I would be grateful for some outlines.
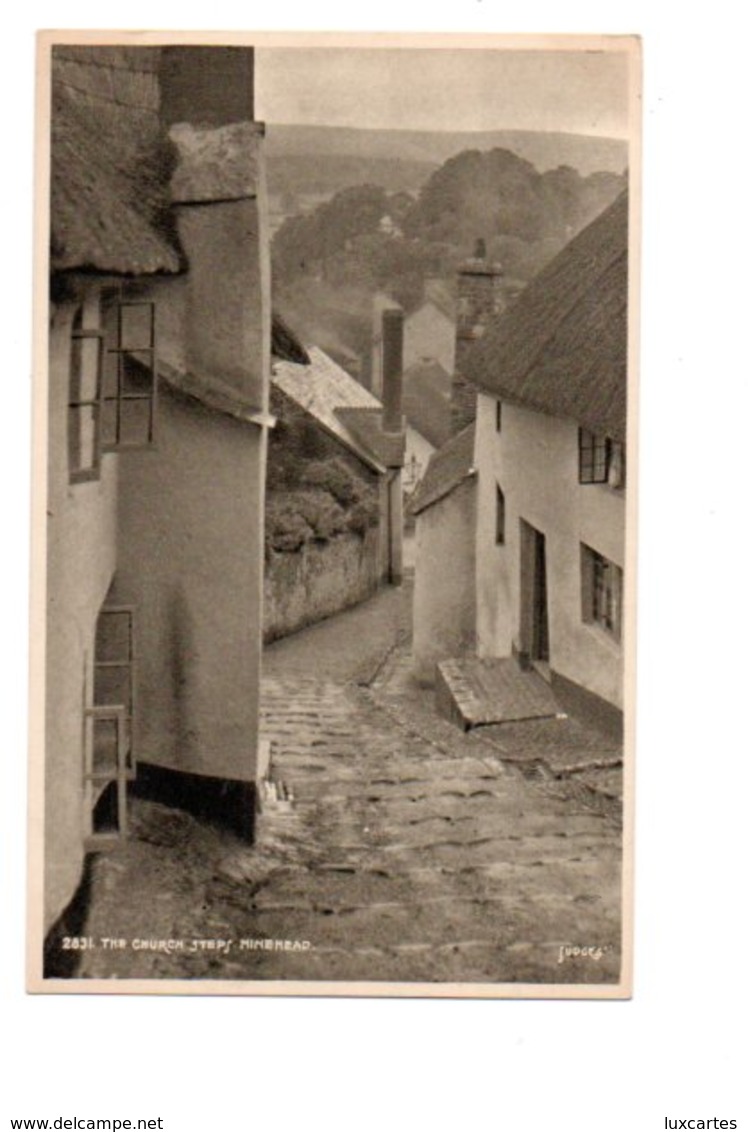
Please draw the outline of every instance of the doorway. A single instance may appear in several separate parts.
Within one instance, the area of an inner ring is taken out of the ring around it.
[[[545,535],[521,519],[520,560],[520,658],[523,663],[540,667],[548,666],[550,659],[550,649],[548,607],[548,597]]]

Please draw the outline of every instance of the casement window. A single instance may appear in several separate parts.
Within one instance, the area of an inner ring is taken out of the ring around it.
[[[118,839],[125,835],[127,827],[127,782],[135,777],[136,769],[133,740],[134,694],[134,664],[133,609],[125,606],[105,606],[101,610],[97,621],[94,652],[92,701],[85,712],[84,757],[84,781],[88,818],[88,833],[92,847],[104,840]]]
[[[93,481],[99,477],[101,454],[101,397],[103,354],[104,347],[102,331],[82,328],[82,308],[79,308],[74,318],[71,331],[68,412],[68,462],[70,483]]]
[[[505,498],[501,488],[497,483],[495,491],[495,541],[496,545],[503,545],[505,541],[506,515]]]
[[[612,487],[622,489],[625,485],[625,446],[604,436],[599,435],[581,427],[578,432],[578,478],[580,484],[606,484]]]
[[[147,447],[154,442],[157,388],[156,363],[155,303],[147,301],[128,299],[107,304],[104,317],[107,338],[102,387],[102,446],[104,451]]]
[[[102,452],[148,447],[154,443],[157,388],[155,306],[152,302],[131,299],[123,300],[118,297],[103,303],[103,329],[85,329],[82,325],[82,314],[80,309],[74,319],[71,336],[68,412],[68,454],[70,483],[76,483],[99,478]]]
[[[623,590],[623,572],[620,567],[591,548],[582,543],[581,552],[582,597],[582,617],[585,623],[596,625],[610,635],[618,642],[621,638]]]

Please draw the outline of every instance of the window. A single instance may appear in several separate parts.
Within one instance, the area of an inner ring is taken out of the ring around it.
[[[157,385],[156,369],[155,304],[148,301],[126,299],[107,304],[104,317],[107,334],[107,344],[102,387],[102,447],[106,451],[149,446],[154,440]]]
[[[618,642],[621,638],[623,587],[623,573],[621,568],[594,550],[582,544],[582,616],[585,623],[597,625],[608,633]]]
[[[501,488],[497,483],[496,488],[496,494],[495,531],[495,543],[498,545],[503,545],[505,541],[505,498]]]
[[[72,326],[68,410],[68,448],[70,481],[74,483],[98,479],[102,452],[150,446],[154,441],[157,383],[155,327],[155,305],[150,301],[122,300],[118,294],[103,305],[103,330],[84,328],[81,309],[76,315]]]
[[[612,487],[620,489],[625,486],[625,447],[622,443],[614,441],[609,438],[595,434],[589,430],[580,427],[578,435],[579,453],[579,484],[607,484]]]
[[[500,432],[502,427],[502,402],[498,400],[496,402],[495,428],[497,432]]]
[[[85,712],[84,787],[88,816],[88,832],[94,844],[124,836],[127,826],[127,781],[135,777],[136,769],[133,744],[134,688],[133,610],[128,606],[104,606],[99,613],[96,629],[93,668],[93,687],[92,702]]]
[[[83,328],[82,308],[78,308],[73,322],[71,337],[69,394],[68,405],[68,444],[69,474],[71,482],[84,482],[97,479],[99,475],[101,446],[101,392],[103,345],[103,336],[99,330]]]

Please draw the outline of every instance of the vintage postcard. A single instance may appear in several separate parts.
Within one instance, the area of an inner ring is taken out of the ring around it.
[[[86,32],[41,32],[38,43],[35,437],[28,986],[34,992],[621,998],[631,995],[632,805],[640,52],[636,37]]]

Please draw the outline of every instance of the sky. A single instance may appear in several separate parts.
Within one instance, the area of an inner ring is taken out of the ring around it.
[[[258,47],[256,71],[257,117],[268,122],[430,130],[460,130],[526,129],[574,132],[624,138],[628,131],[628,56],[622,50],[518,50],[469,48],[313,47]]]

